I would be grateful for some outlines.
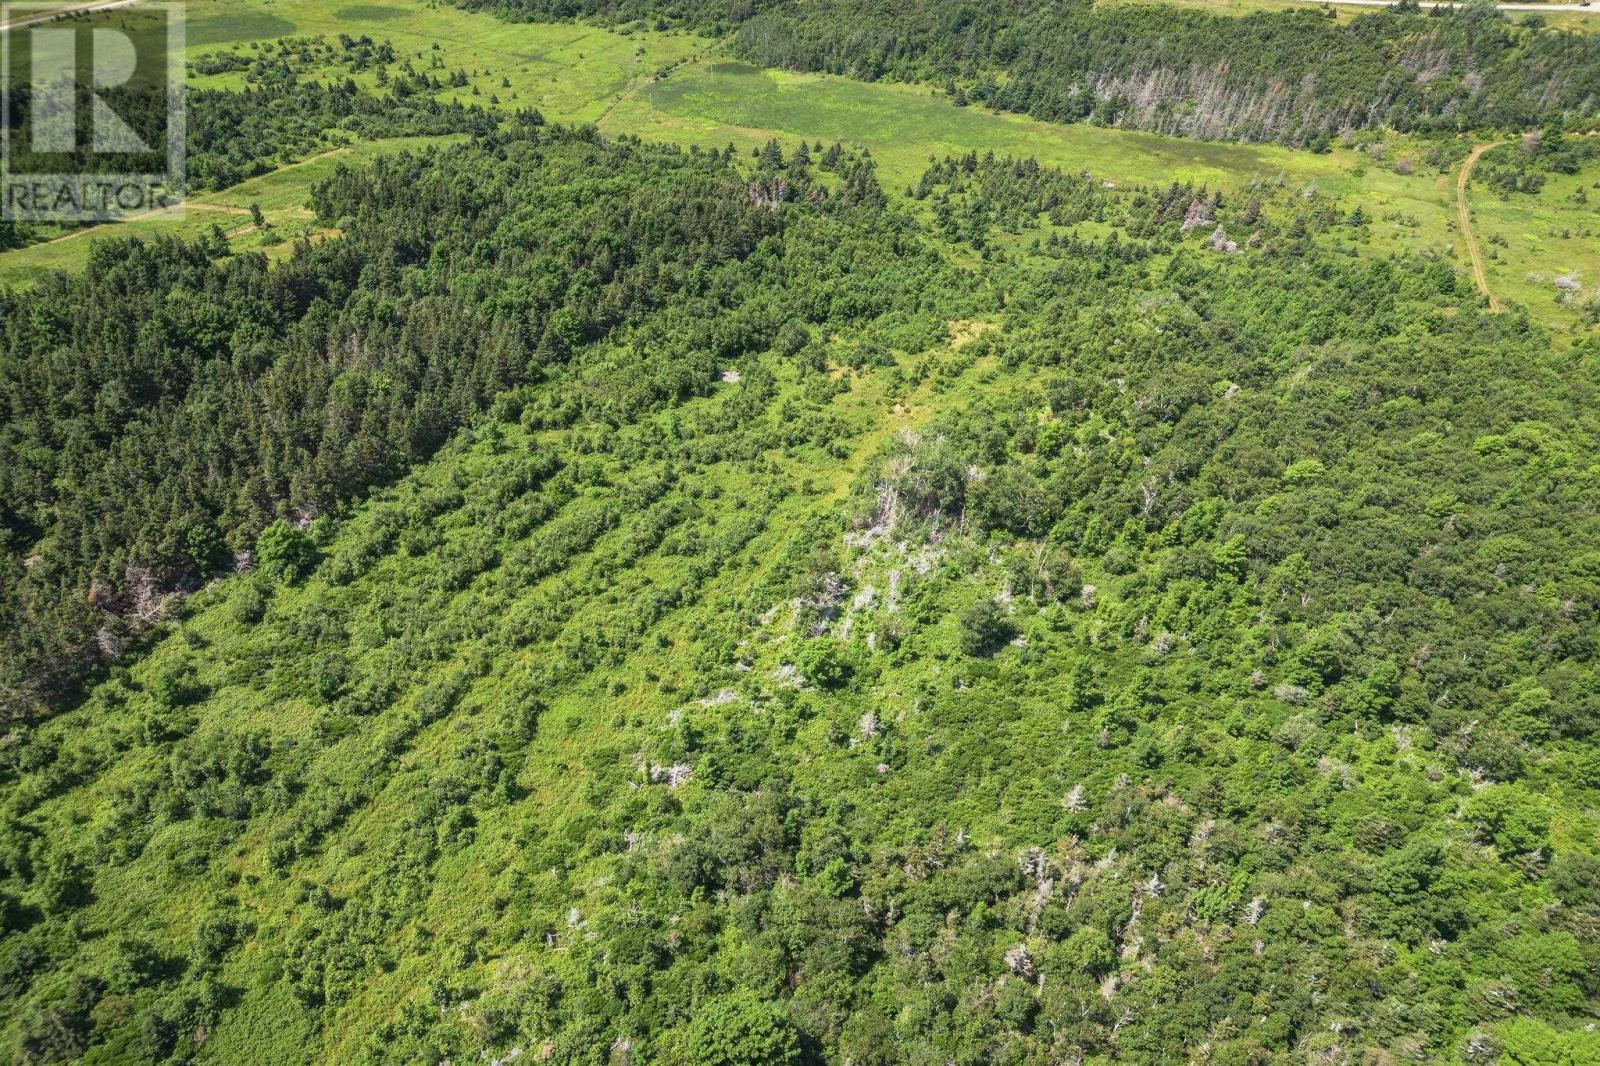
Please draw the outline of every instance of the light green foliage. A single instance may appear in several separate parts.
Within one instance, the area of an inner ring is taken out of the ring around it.
[[[1502,1025],[1498,1031],[1504,1063],[1514,1066],[1576,1066],[1600,1060],[1600,1034],[1591,1029],[1561,1031],[1534,1019],[1520,1018]]]
[[[777,1007],[749,993],[718,998],[697,1011],[686,1041],[686,1062],[707,1066],[789,1066],[801,1062],[799,1042],[793,1026]]]
[[[1590,1061],[1600,988],[1600,758],[1596,751],[1600,347],[1482,307],[1448,262],[1361,241],[1382,222],[1296,182],[1104,181],[962,146],[928,164],[924,129],[900,138],[894,196],[879,188],[874,151],[746,131],[732,152],[663,149],[529,121],[445,151],[322,173],[310,224],[343,236],[267,260],[207,247],[106,245],[81,276],[0,301],[8,348],[6,458],[5,623],[12,683],[52,680],[56,714],[13,723],[0,744],[0,1057],[21,1062],[1015,1062]],[[621,82],[704,43],[689,37],[489,23],[480,60],[449,51],[441,94],[526,93],[594,48]],[[882,119],[952,110],[902,87],[770,77],[812,101],[916,101]],[[256,547],[257,569],[200,587],[191,570],[219,547]],[[426,13],[410,2],[350,17],[384,23],[414,62]],[[684,74],[684,102],[706,87],[703,66],[644,84],[606,122],[628,121]],[[474,44],[445,34],[484,18],[440,9],[441,52]],[[337,14],[285,0],[281,15],[326,26]],[[1009,122],[965,107],[958,133]],[[1193,147],[1213,162],[1256,148]],[[1255,244],[1218,250],[1213,227]],[[322,514],[305,532],[279,516]]]
[[[1549,827],[1549,815],[1541,800],[1530,793],[1521,783],[1514,783],[1492,786],[1476,794],[1467,805],[1467,815],[1476,822],[1486,839],[1504,856],[1510,857],[1528,854],[1546,846]]]
[[[316,559],[316,546],[307,532],[279,519],[262,530],[256,542],[256,558],[261,571],[268,576],[291,582],[297,580],[310,570]]]

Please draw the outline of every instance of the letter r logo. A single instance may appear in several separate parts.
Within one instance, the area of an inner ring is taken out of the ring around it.
[[[114,222],[157,211],[181,214],[186,197],[185,13],[183,0],[102,0],[68,3],[58,0],[0,0],[0,157],[0,220],[11,222]]]
[[[31,32],[33,67],[31,113],[33,130],[32,147],[36,152],[69,153],[76,149],[76,100],[78,31],[67,29],[37,29]],[[128,84],[138,69],[138,55],[132,41],[120,31],[96,28],[91,32],[92,64],[90,84],[92,125],[91,149],[96,153],[134,153],[148,150],[146,143],[103,100],[100,92]]]

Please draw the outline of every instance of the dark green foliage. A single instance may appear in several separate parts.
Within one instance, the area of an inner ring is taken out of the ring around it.
[[[1526,135],[1520,144],[1499,146],[1487,152],[1474,172],[1474,178],[1482,180],[1504,200],[1514,194],[1538,194],[1543,187],[1548,173],[1575,174],[1588,161],[1600,155],[1600,139],[1564,136],[1558,128]]]
[[[310,536],[304,531],[280,519],[263,529],[256,542],[256,561],[262,572],[269,577],[292,582],[302,578],[316,562],[316,548]]]
[[[770,146],[740,160],[528,127],[332,179],[316,204],[346,235],[274,266],[177,247],[108,246],[84,277],[7,304],[6,457],[10,617],[83,619],[82,640],[132,613],[123,602],[256,544],[261,572],[293,560],[297,583],[242,573],[193,596],[177,633],[131,652],[53,719],[14,726],[0,746],[0,981],[8,1054],[21,1061],[500,1061],[617,1062],[1104,1062],[1586,1061],[1600,991],[1596,620],[1600,615],[1599,347],[1482,310],[1446,262],[1344,253],[1333,201],[1261,187],[1228,198],[1191,186],[1111,191],[1016,160],[940,160],[908,212],[885,204],[864,155]],[[1216,224],[1264,234],[1231,254],[1210,242]]]
[[[236,92],[202,89],[189,95],[189,181],[195,189],[222,189],[347,140],[432,134],[483,132],[493,127],[496,121],[481,109],[465,107],[458,102],[442,105],[424,90],[402,96],[398,85],[382,98],[359,90],[350,82],[299,81],[289,76]]]
[[[686,1054],[690,1062],[712,1066],[789,1066],[801,1062],[799,1042],[793,1026],[777,1006],[746,993],[717,999],[698,1010],[686,1041]]]
[[[961,648],[964,653],[973,656],[991,654],[1014,637],[1018,631],[1004,608],[992,599],[981,599],[963,609],[959,616],[961,635]]]
[[[836,688],[845,683],[849,676],[851,667],[833,641],[821,640],[810,644],[802,654],[799,666],[803,677],[820,688],[829,689]]]

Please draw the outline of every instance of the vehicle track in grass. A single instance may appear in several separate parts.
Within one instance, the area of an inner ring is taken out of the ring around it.
[[[1487,298],[1490,310],[1497,313],[1503,310],[1503,304],[1490,288],[1480,246],[1472,227],[1470,201],[1468,188],[1473,170],[1482,156],[1492,148],[1517,142],[1505,139],[1485,143],[1475,146],[1465,159],[1457,175],[1456,190],[1456,207],[1457,227],[1460,231],[1467,250],[1474,282],[1479,291]],[[1600,131],[1589,131],[1581,136],[1600,136]]]
[[[644,74],[636,70],[629,79],[624,91],[612,100],[601,115],[593,124],[598,129],[603,127],[620,107],[632,99],[640,89],[660,81],[662,76],[658,73]],[[722,41],[713,44],[701,53],[687,57],[671,66],[675,67],[687,67],[701,62],[726,51],[728,41]]]
[[[76,5],[70,5],[57,9],[20,15],[12,21],[0,24],[0,32],[6,32],[69,17],[89,14],[134,6],[138,0],[105,0],[105,2],[95,2]]]
[[[1482,155],[1492,148],[1510,142],[1497,141],[1481,144],[1473,148],[1464,161],[1458,174],[1456,186],[1456,202],[1457,222],[1468,253],[1475,285],[1488,300],[1491,311],[1498,313],[1502,308],[1499,300],[1490,288],[1480,248],[1471,224],[1468,188],[1472,172]]]

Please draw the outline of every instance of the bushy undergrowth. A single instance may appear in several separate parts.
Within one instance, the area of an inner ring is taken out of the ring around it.
[[[8,581],[116,579],[137,550],[254,550],[256,567],[199,592],[63,715],[9,732],[0,753],[0,976],[10,1053],[20,1061],[442,1061],[1260,1062],[1591,1058],[1600,962],[1596,633],[1600,578],[1595,397],[1600,351],[1479,310],[1446,263],[1343,254],[1337,207],[1266,188],[1236,204],[1194,187],[1109,191],[1017,161],[957,159],[930,168],[914,216],[886,205],[866,160],[847,151],[770,149],[751,162],[526,128],[453,152],[343,174],[318,191],[318,209],[346,235],[273,269],[171,246],[107,250],[84,278],[3,310],[43,376],[72,350],[82,409],[23,404],[75,462],[26,477],[7,522],[49,536]],[[118,316],[193,342],[184,361],[146,366]],[[119,389],[155,398],[159,420],[105,406]],[[122,455],[191,456],[141,482]]]

